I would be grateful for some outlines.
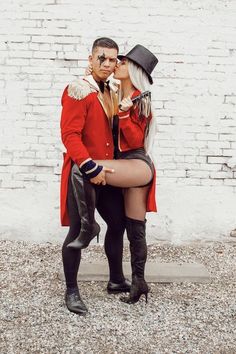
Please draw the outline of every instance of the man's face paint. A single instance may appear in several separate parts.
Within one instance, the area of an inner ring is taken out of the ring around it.
[[[105,80],[111,75],[115,68],[117,60],[117,50],[114,48],[104,48],[98,47],[95,51],[89,58],[89,61],[92,66],[93,70],[92,74],[94,78],[96,81]]]
[[[106,53],[101,54],[103,55],[98,55],[97,61],[98,60],[100,64],[100,68],[102,64],[106,59],[105,54]]]

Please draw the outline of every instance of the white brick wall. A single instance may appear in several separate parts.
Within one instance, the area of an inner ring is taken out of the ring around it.
[[[99,1],[73,0],[13,0],[1,2],[0,14],[0,190],[21,189],[27,187],[46,187],[52,184],[58,191],[63,149],[60,140],[59,122],[60,118],[60,99],[64,87],[78,75],[83,75],[93,40],[100,36],[108,36],[116,40],[120,46],[120,51],[125,52],[138,43],[145,45],[157,55],[159,62],[154,73],[153,102],[157,116],[159,129],[155,144],[155,157],[158,176],[160,213],[163,230],[169,229],[169,220],[174,220],[175,216],[163,207],[161,189],[166,197],[167,187],[180,188],[196,188],[204,192],[195,209],[200,212],[205,193],[213,193],[220,188],[227,193],[236,192],[236,167],[228,167],[227,163],[236,153],[236,0],[198,0],[194,1],[180,0],[108,0]],[[198,193],[194,190],[189,198],[193,200]],[[227,226],[232,225],[233,214]],[[219,205],[218,216],[223,208]],[[176,213],[176,220],[180,217]]]
[[[235,187],[235,178],[236,170],[227,167],[226,162],[235,154],[236,126],[235,110],[236,98],[236,25],[235,20],[236,2],[228,0],[209,1],[139,0],[92,1],[62,0],[15,0],[1,5],[0,36],[0,118],[1,122],[0,135],[1,144],[0,161],[0,188],[24,188],[33,183],[58,182],[60,178],[61,154],[62,149],[59,130],[60,109],[60,99],[63,89],[75,76],[83,74],[92,42],[97,36],[110,36],[119,43],[121,52],[128,51],[135,43],[140,43],[150,48],[160,59],[154,75],[153,102],[158,119],[159,130],[155,145],[156,162],[158,171],[158,184],[167,182],[183,185],[225,185]]]

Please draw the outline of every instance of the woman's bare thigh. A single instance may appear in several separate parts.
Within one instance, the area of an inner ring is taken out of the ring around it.
[[[110,185],[125,188],[132,187],[136,187],[143,186],[149,183],[152,179],[152,173],[151,169],[146,162],[139,159],[121,159],[119,160],[94,160],[98,164],[109,168],[114,169],[114,173],[106,173],[106,183]]]

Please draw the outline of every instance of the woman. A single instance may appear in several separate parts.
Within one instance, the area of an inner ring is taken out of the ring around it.
[[[117,66],[114,73],[114,78],[120,80],[121,85],[120,90],[120,95],[121,101],[119,106],[118,119],[119,126],[118,131],[118,136],[115,137],[116,155],[117,160],[103,160],[95,161],[99,166],[103,166],[115,172],[106,174],[106,183],[115,186],[124,188],[124,195],[126,218],[126,224],[127,236],[130,243],[132,278],[130,294],[128,298],[121,298],[122,302],[133,303],[137,302],[142,294],[144,294],[147,302],[148,287],[144,277],[144,270],[147,257],[147,247],[145,235],[145,219],[146,211],[156,211],[154,196],[155,182],[155,172],[153,164],[144,147],[148,150],[148,146],[153,137],[152,131],[155,126],[153,116],[151,111],[150,86],[153,82],[151,77],[151,73],[158,61],[156,57],[148,50],[144,47],[140,45],[136,45],[127,55],[117,57],[122,61]],[[92,226],[93,231],[91,233],[91,225],[85,217],[84,225],[78,237],[67,246],[74,248],[83,248],[87,247],[90,241],[96,236],[100,229],[98,224],[93,219]],[[99,175],[89,180],[95,184],[100,184],[104,182]],[[117,121],[115,116],[112,124],[114,129]]]

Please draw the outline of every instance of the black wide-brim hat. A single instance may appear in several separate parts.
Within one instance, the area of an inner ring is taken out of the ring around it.
[[[150,84],[153,84],[153,80],[151,76],[151,74],[158,62],[158,60],[155,55],[142,45],[138,44],[133,48],[125,55],[118,55],[118,59],[121,60],[124,58],[126,58],[132,61],[143,69],[146,73],[150,82]]]

